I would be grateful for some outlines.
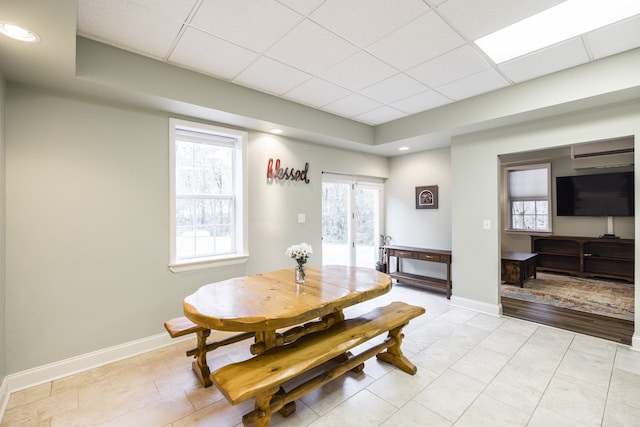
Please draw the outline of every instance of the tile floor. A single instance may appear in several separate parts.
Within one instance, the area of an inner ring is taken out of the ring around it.
[[[411,376],[374,359],[367,362],[363,373],[346,375],[307,395],[297,402],[297,412],[287,418],[274,414],[271,426],[492,426],[640,426],[640,353],[622,345],[506,317],[498,318],[454,307],[441,294],[396,284],[390,294],[350,309],[347,316],[393,300],[404,300],[427,308],[426,314],[414,320],[405,330],[404,351],[418,367],[417,375]],[[252,400],[232,407],[214,387],[202,389],[190,369],[190,360],[183,352],[192,345],[191,340],[11,394],[1,426],[214,426],[241,426],[241,416],[252,409]],[[248,357],[248,340],[208,353],[211,368]]]

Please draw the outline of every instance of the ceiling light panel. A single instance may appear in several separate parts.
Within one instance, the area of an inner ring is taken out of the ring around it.
[[[495,62],[501,63],[555,44],[636,15],[640,13],[640,0],[610,0],[605,3],[600,0],[568,0],[555,6],[479,39],[474,42]]]

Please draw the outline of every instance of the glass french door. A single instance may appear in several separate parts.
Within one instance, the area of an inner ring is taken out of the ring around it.
[[[383,187],[381,182],[363,182],[352,178],[323,174],[322,195],[322,258],[325,265],[333,264],[374,268],[379,260],[379,250],[382,219],[382,195]]]

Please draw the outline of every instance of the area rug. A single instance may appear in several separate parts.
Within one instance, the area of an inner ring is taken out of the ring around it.
[[[634,317],[634,284],[617,282],[542,273],[538,272],[536,278],[527,280],[522,289],[517,285],[501,284],[501,292],[502,296],[526,301],[539,303],[618,318],[633,321]]]

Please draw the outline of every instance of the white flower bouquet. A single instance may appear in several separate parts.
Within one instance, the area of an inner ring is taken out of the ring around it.
[[[299,266],[304,266],[312,253],[312,248],[309,244],[305,243],[301,243],[299,244],[290,246],[284,253],[289,257],[295,259]]]

